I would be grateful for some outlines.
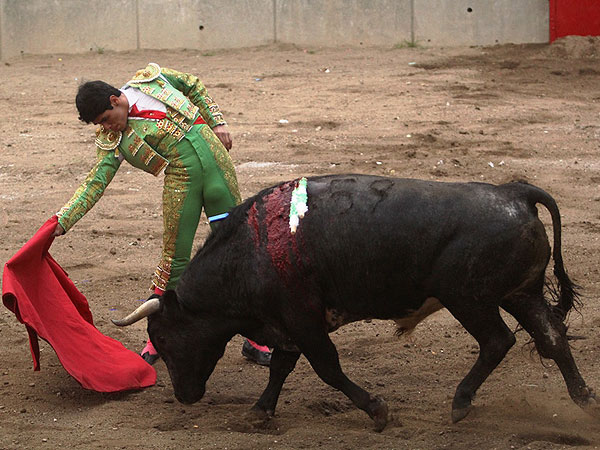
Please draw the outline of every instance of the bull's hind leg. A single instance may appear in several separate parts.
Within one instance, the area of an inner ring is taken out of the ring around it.
[[[256,413],[269,417],[274,415],[275,410],[281,390],[286,378],[293,370],[300,355],[300,352],[290,352],[275,348],[273,351],[270,364],[270,374],[268,384],[266,388],[257,402],[252,409]]]
[[[577,367],[571,352],[566,335],[566,326],[553,312],[541,294],[537,295],[522,295],[503,302],[502,307],[512,315],[531,336],[534,340],[538,352],[542,357],[554,360],[559,368],[566,383],[569,394],[575,403],[584,409],[590,405],[597,406],[593,390],[588,388]],[[597,415],[597,411],[588,409],[590,413]]]
[[[452,404],[452,421],[456,423],[465,417],[470,411],[472,407],[472,401],[477,390],[502,360],[508,351],[514,344],[516,340],[513,334],[501,318],[498,307],[492,304],[483,305],[470,303],[461,303],[459,308],[449,306],[448,309],[463,326],[477,341],[480,347],[479,355],[474,365],[458,386]]]

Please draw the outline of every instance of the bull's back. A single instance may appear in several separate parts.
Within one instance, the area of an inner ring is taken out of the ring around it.
[[[316,279],[325,298],[338,308],[341,304],[357,313],[382,318],[397,317],[408,310],[418,309],[427,298],[435,297],[444,302],[444,296],[475,295],[489,291],[498,296],[516,286],[545,268],[550,254],[544,229],[535,212],[518,190],[479,183],[446,183],[356,175],[320,177],[308,180],[308,212],[300,224],[297,235],[304,268],[299,270],[299,276],[306,276],[307,271]]]

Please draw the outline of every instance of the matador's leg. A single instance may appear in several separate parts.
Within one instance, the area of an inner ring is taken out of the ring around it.
[[[160,294],[168,289],[173,289],[190,258],[193,242],[203,205],[202,189],[204,180],[202,166],[199,158],[191,144],[185,139],[177,145],[181,158],[166,169],[163,193],[163,246],[161,259],[155,271],[152,282],[156,294]],[[158,355],[149,339],[140,354],[148,363],[152,364],[158,359]]]
[[[202,193],[204,181],[202,166],[194,151],[184,167],[167,168],[166,173],[163,194],[163,224],[164,222],[162,256],[153,278],[153,285],[163,291],[167,289],[173,289],[190,258],[193,242],[203,205],[203,198]],[[187,151],[191,145],[184,140],[177,147]]]

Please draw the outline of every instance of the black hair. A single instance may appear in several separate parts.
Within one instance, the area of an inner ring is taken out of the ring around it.
[[[113,108],[110,102],[110,96],[114,95],[118,97],[121,95],[121,91],[102,81],[99,80],[86,82],[80,85],[76,97],[76,106],[79,112],[79,120],[89,123],[105,111]]]

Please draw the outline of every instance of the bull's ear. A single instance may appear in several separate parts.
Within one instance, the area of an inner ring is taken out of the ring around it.
[[[162,302],[163,310],[168,311],[175,311],[179,308],[178,303],[177,293],[173,290],[167,290],[162,296]]]

